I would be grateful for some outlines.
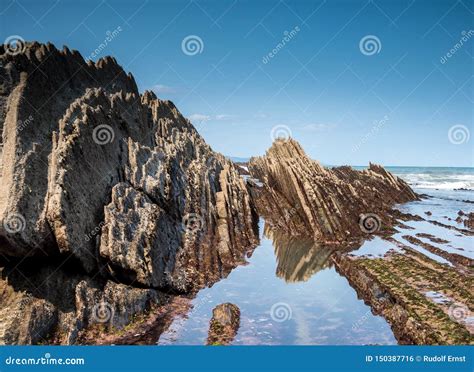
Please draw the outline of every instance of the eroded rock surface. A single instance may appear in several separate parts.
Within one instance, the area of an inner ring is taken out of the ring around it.
[[[165,304],[167,297],[162,293],[153,289],[136,288],[98,277],[92,278],[76,269],[74,260],[63,262],[55,260],[41,261],[39,269],[37,259],[28,259],[18,263],[2,263],[0,283],[0,344],[47,344],[51,343],[74,344],[83,330],[88,327],[98,327],[110,330],[122,329],[139,313],[153,305]]]
[[[441,264],[409,247],[404,247],[404,253],[390,252],[382,258],[355,257],[337,253],[333,257],[338,271],[345,276],[361,298],[370,305],[374,313],[385,317],[390,324],[399,343],[404,344],[435,345],[474,344],[474,329],[470,315],[474,307],[474,298],[472,294],[473,280],[471,275],[465,275],[452,267]]]
[[[110,56],[94,63],[84,61],[78,52],[64,48],[61,52],[50,44],[28,43],[24,52],[14,56],[5,53],[0,45],[0,229],[0,343],[16,344],[93,342],[94,336],[122,329],[148,309],[178,303],[176,295],[186,292],[189,300],[197,290],[226,276],[258,242],[257,211],[266,219],[266,234],[272,231],[278,263],[277,275],[289,282],[305,280],[321,269],[334,264],[373,309],[388,318],[400,343],[472,343],[472,331],[459,321],[452,321],[449,308],[433,305],[422,292],[440,290],[432,285],[434,280],[448,283],[441,290],[464,310],[473,308],[469,285],[458,272],[421,257],[407,248],[408,255],[391,253],[386,260],[357,258],[341,253],[361,244],[362,239],[373,233],[392,233],[394,224],[416,218],[391,209],[395,204],[415,200],[419,197],[401,180],[373,163],[365,171],[356,171],[349,167],[326,168],[308,158],[295,140],[277,140],[264,157],[253,158],[248,165],[236,166],[222,155],[214,152],[171,102],[159,100],[152,92],[139,93],[134,80]],[[238,331],[240,312],[234,304],[223,304],[214,308],[208,344],[230,344]],[[442,255],[463,272],[472,269],[472,261],[451,253]],[[468,230],[428,221],[466,235],[473,235],[471,214],[459,215]],[[439,254],[437,246],[410,237],[411,243]],[[142,329],[154,329],[153,336],[138,336],[150,343],[164,329],[163,324]],[[406,271],[413,275],[408,278],[402,277]]]
[[[81,280],[64,272],[62,286],[75,295],[66,312],[57,310],[63,299],[52,294],[46,303],[31,287],[24,294],[12,292],[11,303],[32,303],[21,307],[25,317],[34,316],[25,330],[15,335],[0,332],[0,340],[6,343],[33,343],[41,341],[50,331],[75,334],[90,325],[90,304],[102,300],[120,308],[129,314],[146,309],[159,292],[191,292],[220,279],[244,259],[245,253],[256,245],[258,239],[257,218],[246,186],[232,162],[210,148],[188,120],[183,117],[172,102],[159,100],[152,92],[139,93],[133,77],[123,71],[114,58],[107,57],[96,62],[85,61],[77,51],[58,50],[51,44],[27,43],[23,53],[10,55],[0,45],[0,129],[2,133],[0,147],[0,253],[8,262],[33,257],[49,268],[53,261],[59,266],[71,258],[82,272]],[[69,313],[76,330],[60,330],[62,318]],[[22,273],[27,277],[41,274],[42,267],[36,267],[34,271]],[[7,317],[0,319],[0,328],[10,329],[8,323]],[[112,327],[122,326],[126,319],[121,317]],[[10,288],[9,279],[5,277],[4,288]]]
[[[1,54],[1,73],[3,80],[1,110],[2,143],[3,147],[0,210],[1,254],[17,257],[73,254],[88,272],[103,270],[103,264],[119,279],[150,287],[187,291],[209,281],[216,280],[241,260],[242,253],[257,242],[255,219],[246,187],[232,163],[213,151],[170,101],[160,101],[151,91],[140,96],[132,76],[125,73],[113,58],[100,59],[97,63],[85,62],[77,52],[66,49],[60,51],[50,44],[29,43],[24,53],[17,55]]]
[[[276,228],[287,230],[290,234],[309,236],[319,241],[330,243],[346,241],[381,230],[388,229],[392,223],[387,213],[395,204],[414,200],[418,197],[405,182],[388,172],[381,166],[370,164],[368,170],[358,171],[346,166],[328,169],[308,157],[299,144],[292,139],[277,139],[265,156],[251,159],[249,165],[251,176],[263,182],[263,187],[253,187],[257,200],[257,207],[268,223]]]

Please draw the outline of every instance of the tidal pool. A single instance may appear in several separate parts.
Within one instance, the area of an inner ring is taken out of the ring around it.
[[[369,306],[365,305],[345,278],[334,269],[330,259],[333,249],[316,245],[311,240],[291,239],[265,229],[263,219],[260,224],[261,243],[248,259],[248,264],[234,269],[229,276],[209,288],[201,290],[193,300],[191,310],[185,314],[176,316],[169,327],[157,340],[158,345],[181,344],[205,344],[212,310],[218,304],[228,302],[236,304],[241,309],[241,325],[233,344],[242,345],[377,344],[397,344],[389,325],[383,317],[373,315]],[[407,241],[403,236],[423,233],[444,239],[449,243],[437,243],[423,237],[418,238],[450,253],[456,253],[472,258],[474,252],[473,237],[429,222],[431,220],[442,222],[446,225],[464,229],[464,224],[455,222],[459,210],[469,213],[473,211],[472,201],[473,193],[467,191],[414,189],[420,193],[427,193],[432,197],[398,206],[401,211],[423,217],[425,221],[404,221],[414,229],[399,227],[393,238],[438,261],[451,265],[445,259]],[[346,251],[355,256],[382,257],[391,250],[401,252],[396,245],[379,237],[373,237],[358,247],[347,247]]]
[[[382,317],[373,315],[369,306],[357,297],[355,290],[349,285],[347,280],[336,272],[330,263],[329,257],[332,251],[327,248],[319,247],[308,241],[294,240],[286,240],[276,236],[271,240],[264,232],[263,220],[260,223],[261,243],[255,250],[245,266],[241,266],[233,270],[230,275],[213,286],[200,291],[192,303],[193,309],[185,315],[176,317],[169,328],[159,338],[158,345],[181,344],[205,344],[210,320],[213,308],[220,303],[229,302],[236,304],[241,309],[241,325],[233,344],[240,345],[300,345],[323,344],[396,344],[396,340],[387,322]]]

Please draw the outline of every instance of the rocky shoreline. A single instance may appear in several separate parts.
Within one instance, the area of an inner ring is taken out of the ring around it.
[[[286,231],[289,235],[306,236],[325,244],[349,242],[359,240],[373,233],[390,231],[394,222],[389,213],[396,204],[420,199],[404,181],[392,175],[381,166],[370,164],[368,170],[358,171],[348,167],[326,168],[308,157],[298,143],[292,139],[275,141],[264,157],[252,158],[249,163],[250,174],[264,183],[262,188],[253,187],[259,213],[273,228]]]
[[[86,62],[78,52],[34,42],[27,44],[24,52],[13,56],[0,49],[0,128],[2,132],[0,159],[0,344],[35,344],[154,343],[175,315],[188,312],[193,295],[228,276],[235,267],[244,264],[259,242],[258,219],[266,219],[265,234],[273,237],[280,261],[277,275],[288,282],[305,280],[329,264],[333,264],[374,311],[386,317],[400,343],[439,344],[473,343],[472,332],[464,325],[451,319],[442,305],[434,307],[419,296],[415,281],[401,275],[398,282],[394,274],[401,270],[424,279],[426,288],[435,282],[449,281],[451,297],[473,310],[474,303],[466,288],[472,280],[472,260],[450,252],[442,255],[457,268],[444,268],[404,246],[405,255],[393,253],[382,259],[353,258],[350,252],[375,235],[389,239],[403,223],[415,217],[397,212],[395,205],[421,199],[404,181],[374,163],[362,172],[348,167],[326,168],[308,157],[294,139],[277,139],[265,156],[250,159],[247,171],[213,150],[171,102],[160,100],[151,92],[139,93],[132,74],[126,74],[112,57]],[[208,344],[230,344],[237,333],[240,310],[229,303],[215,311]],[[445,225],[463,234],[472,234],[472,213],[458,215],[466,229]],[[437,253],[438,248],[411,236],[411,242]]]
[[[1,321],[5,336],[0,338],[5,343],[26,343],[47,342],[51,332],[61,333],[60,343],[74,343],[79,330],[98,322],[121,328],[138,312],[146,310],[152,303],[162,303],[166,294],[188,293],[219,280],[245,259],[245,253],[257,245],[257,217],[245,184],[232,162],[211,149],[171,102],[159,100],[151,91],[140,95],[132,75],[126,74],[113,58],[107,57],[95,63],[84,60],[77,51],[58,50],[51,44],[28,43],[23,53],[11,55],[2,50],[0,54],[2,85],[0,99],[0,110],[2,137],[0,220],[0,253],[9,266],[2,268],[2,310],[8,313],[11,303],[18,303],[19,310]],[[26,270],[27,277],[38,276],[26,293],[15,291],[14,272],[25,273],[16,263],[38,258],[47,266]],[[32,316],[21,333],[11,329],[13,325],[26,316]],[[69,260],[80,275],[69,278],[62,265]],[[54,293],[54,288],[35,287],[36,283],[56,283],[66,294]],[[101,315],[95,318],[87,313],[96,307]],[[63,297],[69,301],[63,307]],[[50,262],[58,262],[56,269]]]
[[[472,276],[466,276],[408,248],[405,255],[393,252],[383,258],[358,258],[337,253],[333,258],[337,270],[348,279],[351,285],[362,299],[371,306],[372,310],[375,314],[384,316],[390,323],[395,336],[400,344],[436,345],[465,344],[474,344],[473,328],[469,329],[467,324],[459,324],[465,316],[461,314],[456,320],[456,312],[465,312],[474,306],[474,300],[471,289],[474,284]],[[424,295],[429,292],[448,294],[451,302],[441,303],[435,303]]]

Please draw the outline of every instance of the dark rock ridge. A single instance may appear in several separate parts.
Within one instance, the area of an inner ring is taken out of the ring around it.
[[[252,158],[249,163],[249,169],[252,176],[263,183],[263,187],[253,186],[259,214],[263,215],[268,223],[276,228],[285,230],[294,235],[309,236],[321,242],[334,243],[350,240],[390,228],[392,222],[387,212],[396,204],[418,199],[418,197],[405,182],[388,172],[381,166],[370,164],[368,170],[358,171],[346,166],[329,169],[310,159],[297,142],[292,139],[277,139],[264,157]]]
[[[90,325],[82,307],[93,308],[96,303],[106,302],[119,314],[118,306],[128,315],[164,299],[157,291],[188,292],[212,283],[227,275],[231,269],[244,260],[245,253],[256,245],[258,238],[257,218],[245,183],[231,161],[211,149],[188,120],[183,117],[172,102],[159,100],[151,91],[139,94],[134,78],[120,67],[114,58],[107,57],[96,62],[85,61],[79,53],[68,49],[57,50],[52,44],[27,43],[24,52],[13,55],[0,46],[0,227],[0,253],[7,265],[11,262],[37,260],[38,265],[30,265],[22,274],[26,277],[39,277],[43,283],[58,273],[50,267],[54,261],[62,279],[57,281],[57,296],[36,290],[32,284],[21,293],[15,293],[11,271],[4,269],[0,311],[9,312],[10,304],[23,303],[22,295],[33,299],[34,306],[23,306],[17,316],[37,316],[20,333],[11,331],[18,319],[12,316],[0,318],[0,343],[33,343],[43,340],[52,329],[58,330],[65,315],[81,320],[73,333]],[[63,262],[72,260],[81,277],[63,270]],[[62,286],[69,299],[67,308],[63,306],[59,293]],[[68,336],[59,342],[74,342],[75,337]],[[123,326],[122,321],[111,326]]]
[[[185,291],[210,280],[217,280],[223,272],[241,259],[242,253],[257,242],[255,221],[246,187],[232,163],[220,154],[214,152],[171,102],[158,100],[152,92],[139,95],[133,76],[126,74],[113,58],[108,57],[95,63],[85,62],[78,52],[65,49],[60,51],[50,44],[29,43],[23,53],[14,56],[2,53],[0,74],[3,82],[0,109],[3,147],[0,210],[0,254],[13,257],[66,255],[73,254],[88,272],[94,272],[103,263],[120,279],[150,287],[170,288]],[[206,278],[207,273],[216,274],[211,278]]]

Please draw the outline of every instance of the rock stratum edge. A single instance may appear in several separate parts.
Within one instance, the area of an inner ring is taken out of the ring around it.
[[[11,55],[1,50],[0,128],[2,132],[0,195],[0,253],[5,259],[2,305],[4,310],[18,306],[18,311],[3,317],[0,338],[6,343],[36,343],[64,322],[60,318],[67,315],[76,319],[61,332],[66,343],[73,343],[79,329],[91,322],[94,314],[81,314],[80,309],[92,309],[102,303],[123,302],[124,315],[137,310],[150,300],[163,299],[162,293],[189,292],[210,284],[227,275],[233,267],[244,261],[244,254],[258,243],[257,219],[246,185],[231,162],[210,148],[188,120],[183,117],[172,102],[159,100],[152,92],[139,93],[132,75],[126,74],[113,58],[107,57],[96,62],[85,61],[77,51],[58,50],[52,44],[27,43],[24,53]],[[45,266],[34,282],[27,281],[28,292],[36,294],[27,298],[17,289],[25,284],[14,274],[33,260]],[[55,271],[66,267],[75,272],[64,284],[56,283],[67,292],[60,299],[46,282],[53,282],[64,274]],[[34,318],[25,323],[22,331],[14,332],[9,328],[26,312]],[[114,292],[113,300],[106,296]],[[92,294],[96,289],[101,295]]]
[[[249,164],[250,175],[263,183],[263,187],[252,187],[253,192],[259,200],[258,211],[270,225],[291,235],[307,236],[326,244],[350,242],[377,232],[387,232],[394,222],[389,213],[396,204],[415,200],[419,198],[405,182],[378,165],[370,164],[367,170],[358,171],[348,166],[326,168],[316,161],[309,158],[297,141],[291,139],[277,139],[263,157],[251,158]]]
[[[94,62],[85,61],[78,52],[34,42],[27,43],[25,51],[13,56],[0,49],[0,127],[2,131],[0,163],[0,250],[2,278],[0,282],[0,344],[58,343],[63,344],[81,343],[85,331],[96,330],[117,331],[132,323],[136,315],[165,305],[178,296],[187,296],[226,277],[259,244],[258,217],[264,217],[267,230],[277,230],[292,237],[304,237],[311,253],[311,241],[318,241],[328,249],[310,271],[318,270],[331,255],[340,271],[344,271],[355,288],[360,291],[359,273],[349,259],[337,252],[339,246],[356,244],[372,234],[390,235],[397,220],[392,208],[397,204],[419,199],[407,184],[378,165],[371,164],[367,170],[357,171],[349,167],[326,168],[308,157],[298,143],[292,139],[276,141],[263,157],[252,158],[248,165],[250,176],[242,177],[239,167],[209,147],[193,126],[170,101],[159,100],[150,90],[140,94],[132,75],[125,72],[111,56]],[[407,343],[440,342],[435,336],[421,338],[400,336]],[[289,281],[310,276],[304,273],[291,275],[283,271],[277,274]],[[285,252],[291,248],[285,244],[277,248]],[[396,328],[403,324],[394,320],[391,324]]]

